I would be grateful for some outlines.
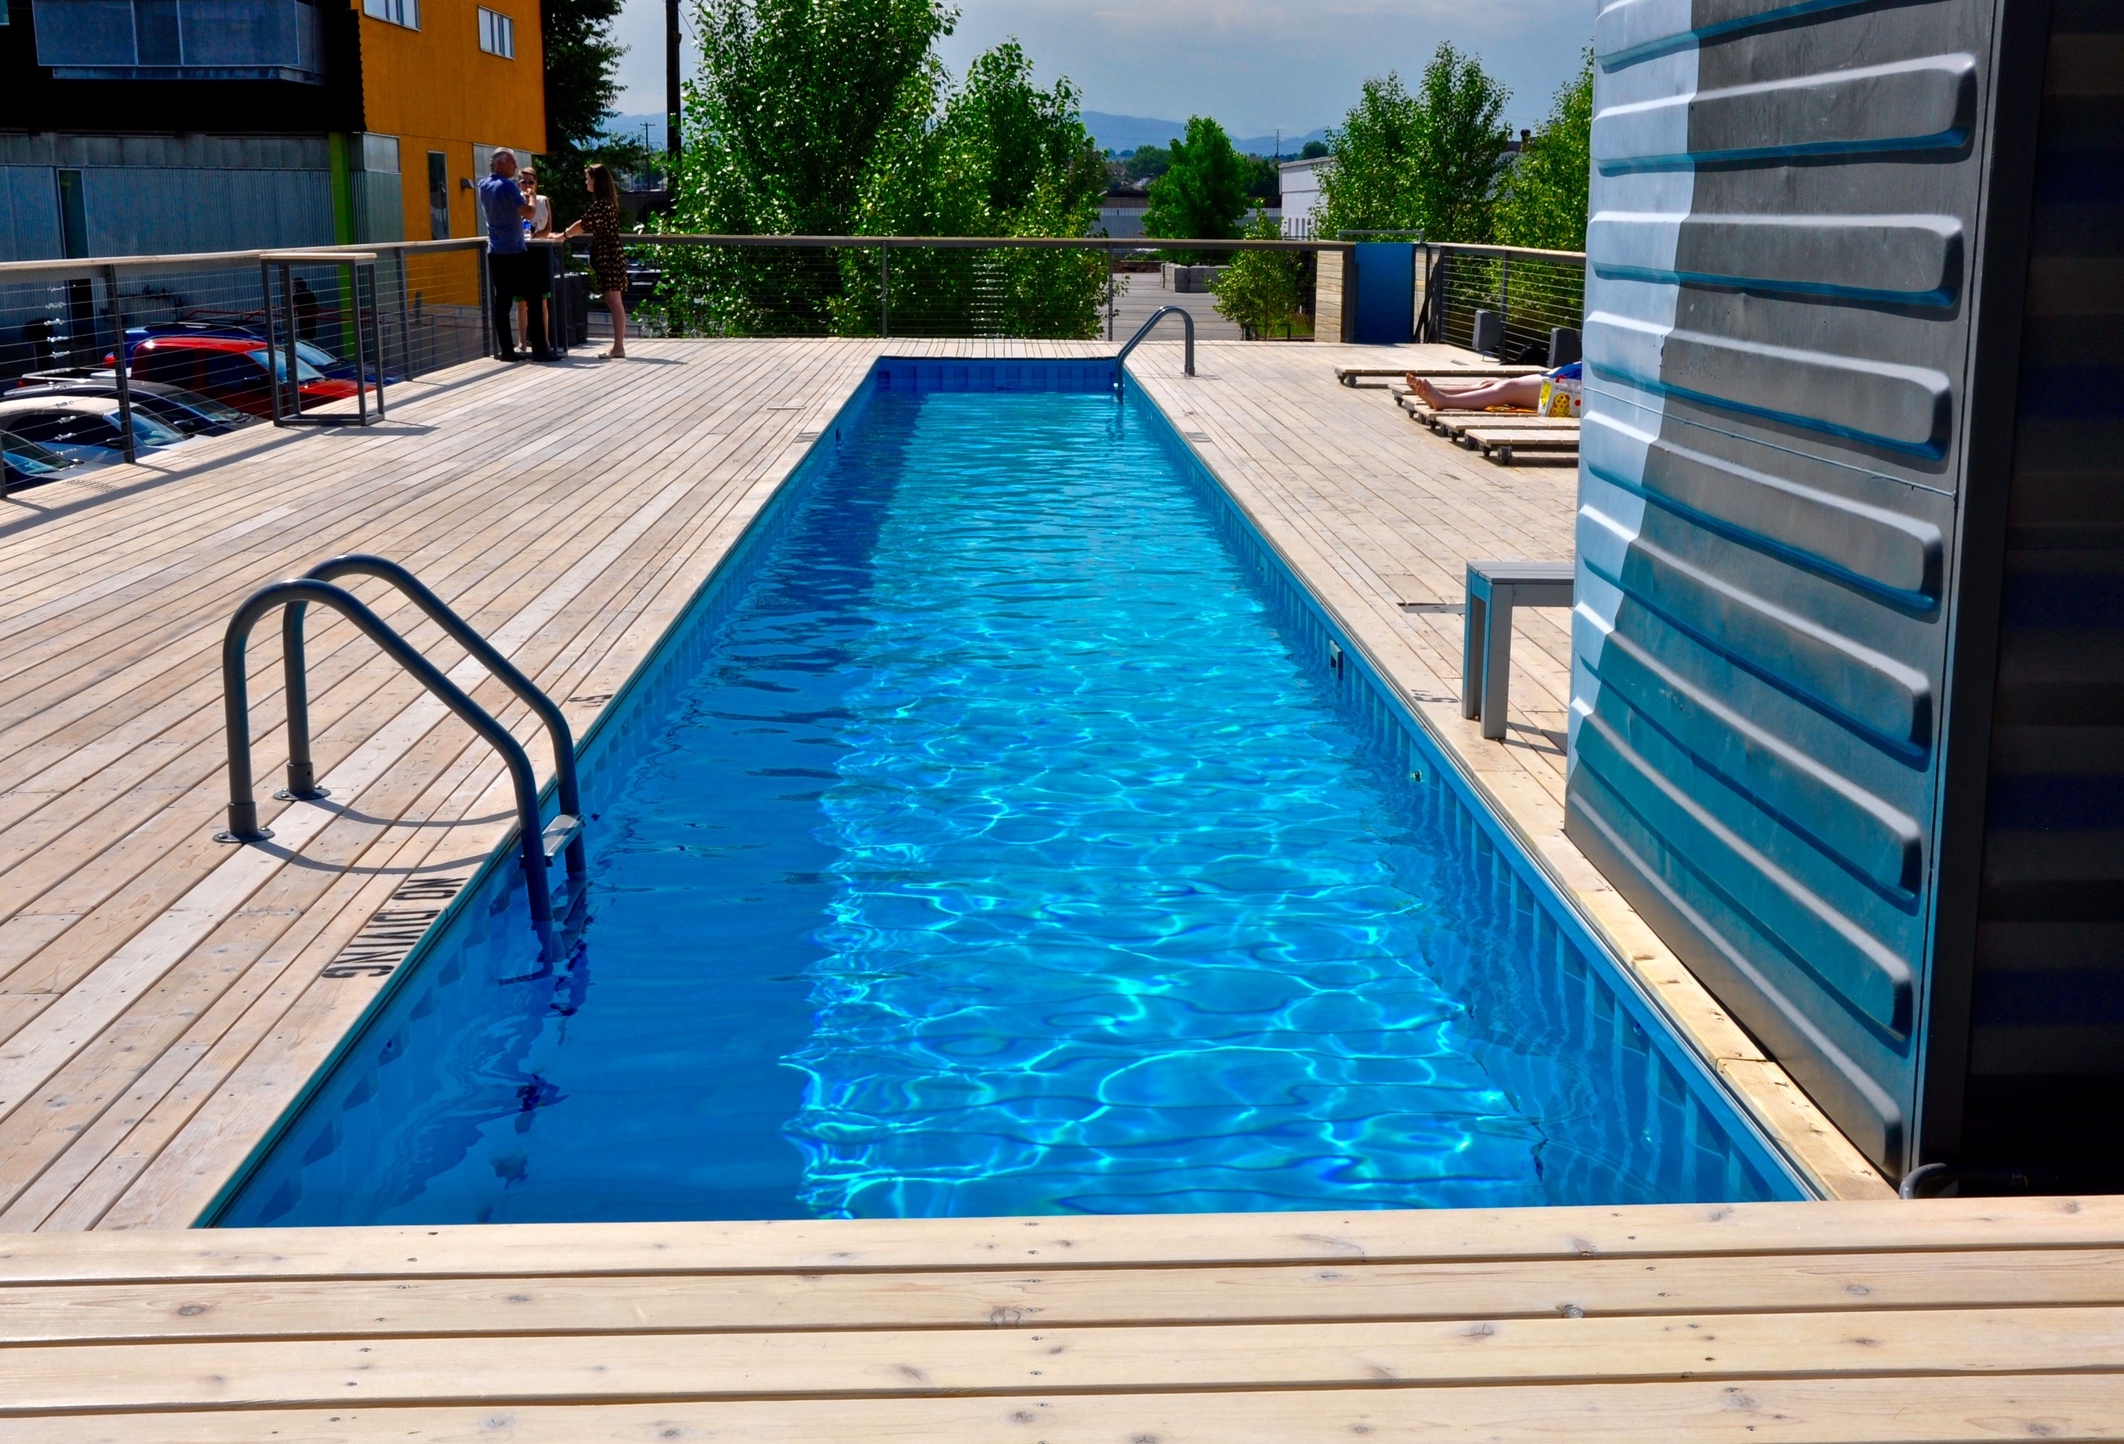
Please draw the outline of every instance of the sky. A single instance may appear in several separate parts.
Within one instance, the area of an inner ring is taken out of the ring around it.
[[[1506,116],[1515,129],[1539,124],[1553,95],[1575,72],[1592,30],[1593,0],[957,0],[962,14],[956,33],[941,46],[946,63],[958,75],[974,55],[1014,34],[1025,46],[1043,83],[1066,74],[1082,89],[1085,109],[1165,119],[1212,114],[1234,135],[1298,133],[1341,122],[1366,77],[1397,69],[1411,81],[1442,39],[1474,52],[1513,93]],[[657,114],[663,111],[663,0],[626,0],[618,36],[631,50],[621,63],[622,113]]]

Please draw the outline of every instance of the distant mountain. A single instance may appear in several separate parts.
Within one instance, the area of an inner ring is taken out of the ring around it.
[[[1124,153],[1145,145],[1165,145],[1185,134],[1186,125],[1182,122],[1091,111],[1082,113],[1085,125],[1103,149]],[[1272,135],[1233,138],[1233,144],[1240,152],[1267,156],[1278,153],[1279,137]],[[1287,133],[1280,137],[1281,154],[1287,158],[1295,156],[1306,142],[1326,139],[1325,128],[1301,133]]]

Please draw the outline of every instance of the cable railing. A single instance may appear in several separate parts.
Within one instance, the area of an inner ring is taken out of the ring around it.
[[[1583,330],[1585,259],[1584,253],[1498,246],[1431,243],[1417,246],[1419,286],[1417,338],[1476,350],[1508,363],[1548,363],[1552,329]],[[1478,335],[1478,312],[1494,317]]]
[[[131,379],[164,382],[207,394],[258,417],[271,416],[271,393],[264,364],[214,340],[266,339],[270,326],[260,263],[273,252],[254,250],[0,263],[0,384],[34,373],[97,371],[149,338],[190,334],[196,343],[158,345],[136,360]],[[294,382],[304,404],[317,404],[349,389],[321,382],[354,380],[364,374],[355,343],[357,328],[380,337],[382,372],[393,381],[441,370],[491,352],[486,309],[486,241],[479,238],[305,249],[321,257],[340,251],[377,256],[374,301],[365,288],[357,305],[352,266],[323,260],[291,269],[298,350]]]
[[[1185,304],[1207,339],[1337,339],[1350,335],[1349,240],[636,234],[625,236],[629,320],[645,334],[698,337],[1022,338],[1120,341],[1163,305]],[[153,366],[134,365],[133,377],[207,393],[261,418],[272,414],[265,375],[245,379],[211,338],[265,338],[271,329],[260,285],[262,250],[0,263],[0,386],[31,373],[93,372],[153,336]],[[317,248],[377,255],[375,299],[356,300],[352,265],[327,261],[294,267],[298,387],[305,405],[342,397],[376,360],[354,361],[356,328],[380,337],[382,375],[395,383],[493,353],[487,301],[486,241],[476,238]],[[1582,327],[1585,258],[1578,252],[1421,242],[1414,244],[1415,289],[1408,337],[1480,350],[1509,362],[1547,359],[1550,330]],[[606,311],[592,299],[586,242],[550,248],[557,276],[553,338],[570,344],[601,341]],[[163,344],[159,337],[189,333],[208,342]]]
[[[1301,340],[1314,335],[1318,255],[1349,249],[1336,242],[1263,239],[1149,241],[1143,238],[798,236],[639,233],[622,237],[629,264],[629,310],[657,334],[681,336],[792,336],[1005,338],[1090,340],[1123,338],[1170,296],[1170,259],[1227,262],[1250,253],[1271,255],[1269,284],[1248,294],[1267,298],[1223,316],[1206,293],[1196,313],[1207,334]]]

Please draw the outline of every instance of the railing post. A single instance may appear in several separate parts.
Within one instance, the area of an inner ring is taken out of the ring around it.
[[[137,444],[133,429],[133,417],[129,380],[129,357],[126,341],[124,318],[120,307],[118,274],[116,266],[107,266],[103,269],[108,306],[115,335],[113,356],[122,435],[122,455],[125,462],[131,464],[137,463]]]
[[[410,378],[414,373],[413,353],[409,327],[408,293],[408,270],[406,252],[402,248],[395,251],[395,278],[397,290],[397,307],[400,337],[401,363],[405,378]]]
[[[1499,362],[1505,362],[1509,348],[1508,334],[1509,322],[1509,276],[1510,258],[1508,254],[1501,259],[1501,273],[1499,319]]]
[[[475,307],[483,340],[481,357],[499,356],[492,317],[492,310],[489,248],[483,244],[478,250],[478,294]]]
[[[880,239],[881,286],[881,336],[886,339],[890,339],[889,240]]]
[[[260,267],[261,296],[265,314],[265,355],[272,422],[276,427],[282,424],[282,401],[280,381],[273,361],[277,353],[277,312],[274,305],[272,283],[272,263],[261,258]]]

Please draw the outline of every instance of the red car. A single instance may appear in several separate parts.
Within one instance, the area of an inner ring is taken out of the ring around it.
[[[267,417],[273,414],[266,342],[257,338],[175,334],[155,336],[133,348],[130,375],[141,380],[170,384],[194,391],[256,416]],[[297,357],[297,388],[303,407],[355,397],[359,388],[354,380],[327,377]],[[285,378],[285,353],[271,356],[271,374]]]

